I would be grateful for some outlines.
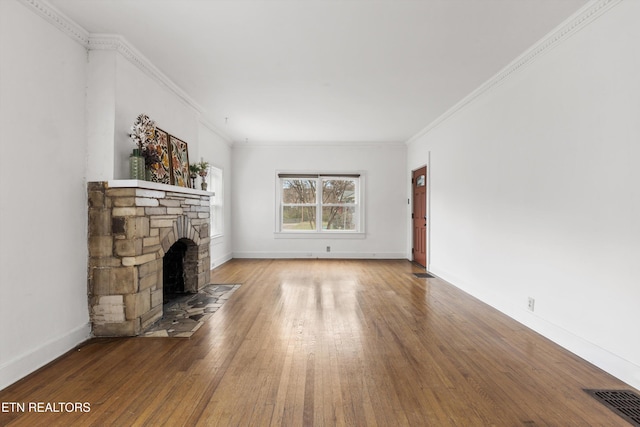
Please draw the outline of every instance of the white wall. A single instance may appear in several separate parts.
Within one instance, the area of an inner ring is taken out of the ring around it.
[[[0,5],[0,120],[2,154],[0,158],[0,332],[0,389],[38,368],[88,338],[90,333],[87,303],[87,224],[85,116],[86,50],[15,0],[1,0]]]
[[[180,99],[176,94],[164,86],[157,80],[145,73],[126,58],[119,54],[116,57],[115,138],[115,179],[129,179],[129,156],[135,147],[129,136],[131,127],[138,114],[145,113],[154,121],[159,128],[187,143],[190,162],[198,161],[200,157],[199,150],[199,129],[198,121],[199,113]]]
[[[407,171],[429,161],[431,237],[430,270],[640,389],[640,341],[638,337],[640,289],[640,169],[637,165],[640,153],[640,57],[637,53],[640,36],[640,1],[627,1],[618,5],[540,57],[409,145]],[[528,297],[535,297],[535,312],[526,311]]]
[[[236,144],[233,149],[232,173],[233,191],[231,198],[233,214],[233,239],[234,257],[321,257],[344,258],[405,258],[406,228],[405,219],[407,204],[405,163],[406,147],[402,145],[387,147],[379,145],[336,145],[322,146],[310,145],[256,146]],[[365,238],[287,239],[275,238],[276,190],[276,175],[277,171],[298,172],[362,172],[365,178]],[[331,246],[331,253],[326,253],[326,246]]]
[[[89,54],[88,77],[89,82],[87,99],[88,117],[88,141],[89,147],[88,180],[129,179],[129,157],[135,146],[129,136],[132,125],[139,114],[145,113],[162,129],[187,143],[191,162],[199,159],[199,137],[198,124],[199,112],[185,102],[158,79],[142,70],[116,50],[91,50]]]
[[[200,155],[213,166],[222,170],[224,187],[222,196],[224,209],[223,218],[223,235],[212,238],[210,248],[211,268],[217,267],[232,258],[232,245],[231,232],[232,216],[230,196],[232,194],[231,163],[232,150],[230,144],[222,137],[206,125],[201,123],[199,127]]]
[[[115,151],[114,147],[115,135],[116,59],[118,53],[114,51],[101,51],[88,51],[87,74],[86,116],[87,136],[87,180],[91,182],[104,181],[115,179]]]

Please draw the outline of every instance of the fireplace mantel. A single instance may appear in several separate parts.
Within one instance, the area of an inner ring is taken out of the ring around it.
[[[162,318],[163,288],[163,257],[178,240],[187,246],[184,262],[184,281],[185,291],[194,292],[209,284],[210,266],[209,244],[210,200],[212,192],[138,180],[114,180],[88,183],[88,231],[89,261],[88,288],[91,311],[92,330],[95,336],[136,336]]]
[[[216,194],[207,191],[165,184],[142,180],[126,179],[128,180],[110,180],[105,182],[109,188],[137,188],[171,192],[207,196],[213,196]]]

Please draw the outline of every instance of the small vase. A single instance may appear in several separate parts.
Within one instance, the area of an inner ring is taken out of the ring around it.
[[[130,168],[130,179],[143,180],[145,179],[145,161],[144,157],[140,155],[140,149],[134,149],[133,152],[129,158]]]
[[[195,182],[198,175],[193,173],[190,175],[191,183],[191,188],[196,188],[196,186]]]
[[[207,190],[207,182],[204,181],[204,177],[203,180],[201,183],[201,189],[205,191]]]

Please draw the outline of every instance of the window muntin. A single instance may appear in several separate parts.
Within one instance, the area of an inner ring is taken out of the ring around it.
[[[279,174],[280,182],[279,188],[280,194],[280,232],[312,232],[323,233],[360,232],[360,175],[289,175]],[[319,223],[318,218],[322,219]]]

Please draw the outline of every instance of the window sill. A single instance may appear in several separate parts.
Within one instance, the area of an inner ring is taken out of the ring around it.
[[[274,238],[277,239],[366,239],[366,233],[362,232],[326,232],[322,233],[314,232],[274,232]]]

